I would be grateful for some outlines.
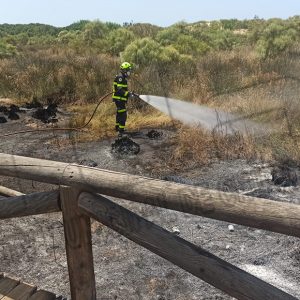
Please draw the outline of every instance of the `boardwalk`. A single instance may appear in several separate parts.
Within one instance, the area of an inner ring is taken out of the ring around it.
[[[25,283],[21,282],[18,280],[7,277],[0,273],[0,299],[3,300],[60,300],[64,300],[63,296],[57,296],[49,291],[40,290],[35,286]]]

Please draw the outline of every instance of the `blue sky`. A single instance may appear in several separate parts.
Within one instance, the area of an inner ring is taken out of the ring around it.
[[[255,15],[266,19],[274,17],[285,18],[296,15],[300,15],[300,0],[197,0],[149,0],[145,1],[139,0],[86,0],[82,1],[76,0],[0,0],[0,24],[5,23],[15,24],[40,23],[48,24],[56,26],[65,26],[82,19],[91,20],[111,21],[121,24],[124,22],[136,22],[150,23],[161,26],[168,26],[180,21],[193,22],[203,20],[211,20],[235,18],[240,19],[252,19]]]

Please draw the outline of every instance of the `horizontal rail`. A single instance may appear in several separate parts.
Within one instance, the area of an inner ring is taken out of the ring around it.
[[[284,300],[297,299],[292,296],[246,272],[234,266],[193,244],[177,236],[137,215],[117,204],[99,195],[94,195],[84,192],[79,195],[78,204],[83,212],[138,244],[146,248],[152,252],[164,258],[230,295],[239,299],[267,300],[280,299]]]
[[[48,213],[56,212],[60,211],[59,198],[59,191],[51,191],[47,192],[36,193],[20,196],[3,199],[0,200],[0,219],[4,219],[11,218]]]
[[[4,154],[0,154],[0,175],[4,175],[50,183],[76,187],[88,191],[161,207],[193,214],[243,225],[272,231],[294,236],[300,237],[300,205],[293,204],[246,196],[238,194],[210,190],[198,187],[175,183],[123,173],[122,173],[53,161]]]
[[[18,191],[2,186],[0,186],[0,195],[2,195],[10,197],[19,196],[23,195],[25,194]]]

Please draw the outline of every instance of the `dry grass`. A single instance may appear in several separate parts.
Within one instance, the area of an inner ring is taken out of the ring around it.
[[[265,160],[285,160],[300,161],[299,147],[300,143],[298,137],[299,133],[297,122],[299,110],[297,106],[291,105],[296,101],[284,101],[279,92],[285,87],[282,83],[277,85],[262,86],[258,88],[253,88],[238,94],[218,98],[211,102],[212,106],[220,107],[225,110],[245,115],[252,115],[256,121],[270,122],[277,126],[277,133],[258,140],[251,136],[239,134],[229,135],[221,135],[213,134],[202,129],[179,126],[170,151],[165,159],[166,163],[164,166],[171,169],[179,169],[205,165],[220,159],[248,159],[259,158]],[[107,98],[100,106],[88,129],[84,134],[80,134],[80,140],[90,140],[115,136],[114,128],[115,118],[115,105]],[[169,117],[148,106],[136,107],[130,101],[127,127],[129,131],[139,130],[145,128],[169,126],[174,124]],[[73,108],[77,115],[72,120],[72,126],[82,126],[90,117],[95,105],[85,104]],[[260,115],[260,111],[268,112]],[[286,87],[290,92],[292,88]]]
[[[272,134],[267,139],[263,141],[262,146],[264,149],[268,149],[271,154],[272,160],[280,163],[296,165],[300,166],[300,132],[296,131],[291,135],[285,132],[281,133]]]
[[[245,116],[258,122],[266,123],[273,128],[274,132],[269,136],[265,136],[264,140],[256,141],[256,146],[259,152],[263,153],[263,156],[276,161],[292,161],[299,164],[300,160],[299,148],[300,146],[300,109],[298,96],[300,92],[300,87],[297,83],[290,80],[282,80],[253,88],[228,96],[223,96],[215,99],[210,105],[241,115]]]
[[[198,129],[188,129],[184,127],[179,129],[173,156],[175,161],[184,160],[194,164],[206,164],[215,159],[247,158],[257,155],[279,159],[287,157],[300,161],[298,152],[299,144],[297,136],[300,131],[299,80],[300,76],[299,69],[300,64],[299,55],[286,54],[274,60],[261,61],[252,49],[246,47],[229,51],[212,52],[187,66],[153,64],[136,70],[136,76],[130,80],[130,88],[142,94],[163,95],[209,105],[250,118],[256,121],[269,123],[278,129],[278,133],[257,142],[250,137],[237,135],[233,136],[214,136]],[[69,50],[51,48],[27,53],[22,57],[1,60],[0,89],[1,96],[20,99],[24,102],[36,98],[45,103],[53,101],[63,104],[76,102],[81,104],[70,108],[77,114],[72,118],[70,126],[79,128],[87,122],[96,105],[95,101],[111,88],[112,81],[119,64],[118,58],[93,54],[77,54]],[[79,140],[89,140],[115,136],[114,128],[115,120],[115,105],[107,98],[100,106],[95,116],[85,131],[78,134]],[[127,129],[132,131],[151,127],[170,126],[172,122],[169,117],[149,107],[138,107],[129,103]]]
[[[99,139],[115,136],[116,134],[114,129],[115,123],[115,114],[116,110],[115,105],[110,99],[107,99],[101,103],[96,113],[85,131],[79,135],[79,140],[88,140]],[[135,108],[129,105],[128,110],[128,115],[126,125],[126,129],[129,131],[139,130],[143,128],[162,127],[169,126],[173,121],[166,115],[149,106],[142,109]],[[82,127],[89,119],[96,106],[97,105],[85,104],[86,105],[72,106],[70,109],[76,114],[71,120],[70,126],[75,127]]]
[[[68,103],[84,99],[92,103],[106,91],[111,89],[111,81],[119,63],[117,58],[111,57],[103,54],[93,55],[92,54],[80,55],[71,50],[50,48],[36,51],[30,51],[22,56],[10,59],[0,60],[0,95],[4,97],[12,97],[18,99],[25,99],[29,101],[36,98],[45,104],[49,102]]]
[[[271,122],[275,123],[279,119],[281,118],[281,112],[283,108],[283,101],[279,97],[275,97],[269,92],[271,88],[267,87],[252,88],[241,92],[215,98],[210,102],[210,106],[229,112],[244,116],[259,122]]]
[[[182,126],[178,130],[174,140],[175,141],[172,153],[168,158],[168,163],[172,169],[180,169],[191,168],[204,165],[208,165],[214,161],[221,159],[238,159],[236,158],[251,159],[256,158],[259,154],[255,145],[254,139],[250,136],[242,135],[237,133],[232,135],[215,134],[196,127],[193,128]]]

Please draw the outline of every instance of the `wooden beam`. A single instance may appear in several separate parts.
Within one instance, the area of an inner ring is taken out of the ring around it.
[[[38,290],[37,292],[32,295],[32,296],[27,299],[29,300],[56,300],[56,298],[57,298],[55,294],[44,290]]]
[[[238,299],[269,300],[295,300],[296,298],[288,294],[244,271],[234,266],[193,244],[148,221],[111,201],[101,196],[85,193],[80,194],[78,204],[83,212],[140,245],[146,248],[152,252],[164,258],[230,295]]]
[[[166,208],[220,220],[300,237],[300,205],[281,202],[246,196],[234,193],[228,193],[210,190],[204,188],[175,183],[123,173],[58,162],[5,154],[0,154],[0,175],[11,176],[55,184],[61,184],[78,187],[83,190]]]
[[[19,285],[20,281],[13,279],[5,277],[0,280],[0,299],[1,299],[7,295],[10,292],[17,286]]]
[[[2,186],[0,186],[0,195],[8,196],[9,197],[20,196],[25,195],[25,194],[9,188]]]
[[[81,212],[78,207],[77,200],[80,191],[73,188],[61,187],[60,192],[62,210],[65,236],[68,267],[70,283],[71,295],[72,300],[96,300],[96,295],[95,280],[93,260],[91,235],[90,218]]]
[[[60,211],[59,197],[59,193],[56,189],[56,191],[52,191],[46,192],[36,193],[15,197],[11,197],[0,200],[0,207],[1,205],[0,214],[0,219],[12,218],[47,213],[56,212]]]
[[[21,283],[18,285],[0,300],[20,300],[29,299],[30,296],[36,291],[37,287],[25,283]]]

